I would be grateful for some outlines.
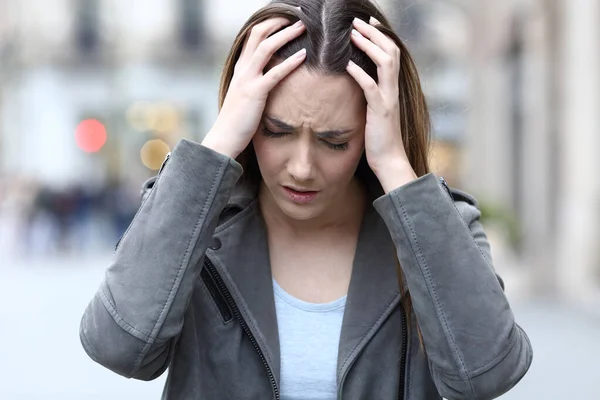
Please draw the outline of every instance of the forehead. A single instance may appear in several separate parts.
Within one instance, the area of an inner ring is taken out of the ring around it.
[[[280,118],[293,125],[310,125],[309,127],[316,129],[325,128],[338,128],[360,123],[364,119],[365,107],[365,99],[361,88],[348,74],[338,75],[330,75],[314,72],[302,67],[294,71],[278,84],[270,93],[267,101],[266,112],[271,115]]]

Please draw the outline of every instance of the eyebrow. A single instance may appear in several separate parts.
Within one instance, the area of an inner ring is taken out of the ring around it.
[[[331,130],[316,132],[317,136],[321,138],[334,138],[352,132],[352,129],[341,129],[337,130]],[[287,132],[292,131],[296,129],[296,127],[290,125],[278,119],[271,116],[265,115],[265,119],[278,128],[282,130]]]

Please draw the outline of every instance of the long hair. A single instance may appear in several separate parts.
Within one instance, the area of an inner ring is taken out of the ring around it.
[[[275,0],[253,14],[243,26],[235,39],[225,63],[220,82],[219,109],[223,105],[234,71],[234,67],[240,56],[243,46],[253,27],[264,20],[275,17],[286,17],[293,23],[301,19],[307,29],[304,34],[288,43],[275,53],[274,57],[283,60],[305,47],[308,54],[302,66],[314,72],[331,75],[345,74],[347,64],[351,59],[377,82],[377,67],[366,54],[351,43],[352,22],[354,18],[359,18],[368,23],[371,16],[380,22],[376,27],[395,42],[400,50],[399,93],[401,135],[409,161],[418,177],[429,173],[428,156],[430,145],[430,119],[425,97],[422,90],[416,66],[407,48],[399,37],[395,33],[387,19],[376,5],[367,0]],[[236,159],[244,168],[243,180],[258,184],[261,178],[252,143]],[[377,178],[369,167],[364,153],[355,173],[358,178],[368,184],[378,183]],[[402,305],[409,317],[412,313],[412,301],[402,273],[399,262],[397,268],[399,284],[402,295]]]

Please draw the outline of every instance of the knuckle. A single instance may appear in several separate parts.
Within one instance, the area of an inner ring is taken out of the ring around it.
[[[261,60],[265,57],[264,50],[261,48],[257,48],[252,56],[252,61],[250,62],[252,65],[256,64],[257,61],[255,60]]]
[[[282,69],[278,67],[273,67],[275,68],[271,69],[270,73],[266,75],[266,79],[271,83],[276,83],[280,81],[282,79],[283,73]]]
[[[377,85],[375,81],[371,79],[365,85],[365,89],[371,92],[376,91],[377,89]]]
[[[246,74],[247,69],[245,65],[241,63],[239,63],[234,66],[234,77],[236,77],[232,79],[238,80],[240,76],[242,76]]]
[[[262,57],[265,57],[274,53],[275,49],[275,47],[272,40],[268,39],[267,39],[263,41],[262,41],[257,48],[256,52]]]
[[[251,28],[251,35],[256,36],[261,36],[264,34],[265,30],[265,29],[264,25],[260,24],[257,24]]]
[[[268,44],[268,39],[267,39],[263,41],[257,46],[255,54],[257,54],[262,55],[266,53]]]
[[[390,56],[385,56],[382,61],[382,65],[386,67],[392,67],[394,64],[394,57]]]

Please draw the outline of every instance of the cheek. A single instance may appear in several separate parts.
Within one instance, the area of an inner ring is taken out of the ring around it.
[[[338,182],[341,183],[348,183],[354,175],[357,166],[363,153],[362,147],[356,147],[357,148],[348,151],[338,157],[329,157],[324,159],[325,164],[323,169],[326,170],[327,180],[332,183]]]
[[[282,161],[280,160],[282,152],[280,148],[279,150],[275,140],[269,140],[257,134],[252,141],[259,167],[263,176],[267,175],[271,175],[275,173]]]

